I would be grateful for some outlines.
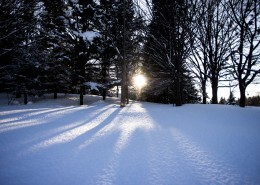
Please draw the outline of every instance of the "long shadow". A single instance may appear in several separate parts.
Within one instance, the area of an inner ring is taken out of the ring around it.
[[[111,134],[112,133],[107,133],[112,130],[114,125],[112,125],[112,123],[113,121],[122,109],[118,107],[109,115],[109,116],[98,125],[89,132],[84,135],[84,136],[77,138],[77,140],[78,144],[79,144],[77,148],[78,148],[81,150],[85,149],[86,147],[103,136]]]
[[[21,113],[17,113],[17,116],[16,116],[13,114],[11,114],[5,115],[6,119],[2,119],[0,123],[1,123],[0,126],[6,125],[14,122],[21,121],[25,120],[32,119],[35,117],[39,117],[39,116],[53,113],[58,114],[60,113],[58,112],[64,112],[68,110],[68,111],[72,109],[76,109],[78,107],[64,107],[66,108],[62,108],[44,109],[40,108],[29,111],[28,111]],[[8,120],[8,119],[13,119],[9,121]]]
[[[46,110],[54,110],[52,111],[59,110],[73,108],[77,108],[79,107],[77,103],[75,103],[75,105],[70,102],[69,102],[65,104],[64,103],[60,105],[58,104],[48,104],[49,100],[51,102],[55,102],[55,100],[51,99],[47,99],[46,104],[45,103],[41,104],[33,104],[29,106],[25,105],[13,106],[8,106],[0,107],[0,115],[2,118],[3,119],[5,117],[10,117],[21,116],[19,115],[24,114],[28,115],[29,113],[33,113],[39,109],[43,111]],[[87,104],[88,107],[95,106],[97,106],[92,104],[100,99],[101,101],[101,97],[97,97],[96,100],[96,101],[94,101],[89,104]],[[66,102],[69,100],[64,99],[64,102]],[[56,99],[60,101],[62,100],[60,99]],[[66,97],[66,95],[62,95],[65,97]],[[42,101],[44,100],[40,100],[38,101]],[[73,96],[72,98],[74,98]]]
[[[67,112],[77,111],[76,107],[70,107],[72,108],[68,108],[59,110],[41,111],[32,113],[34,115],[29,115],[25,114],[19,118],[15,119],[15,120],[0,124],[0,133],[4,132],[11,131],[19,129],[25,129],[23,128],[38,126],[43,124],[46,123],[46,120],[56,119],[57,118],[63,116],[61,115],[66,115]]]
[[[39,109],[45,110],[49,110],[51,108],[32,108],[24,109],[20,107],[19,106],[19,110],[16,106],[16,108],[10,107],[7,111],[5,108],[2,112],[0,108],[0,115],[2,118],[7,117],[12,117],[10,116],[14,117],[21,114],[27,114],[33,112],[34,112]]]
[[[61,126],[54,129],[58,132],[54,132],[56,133],[55,134],[55,135],[60,134],[62,133],[73,129],[84,125],[88,122],[90,122],[100,115],[104,113],[109,109],[110,109],[110,107],[106,107],[106,108],[98,112],[90,117],[86,119],[83,119],[80,121],[72,124],[66,125],[66,123],[63,123],[63,126]],[[70,115],[65,116],[70,118],[69,120],[67,119],[66,118],[66,122],[71,123],[69,122],[74,121],[74,118],[71,118],[70,117]],[[82,113],[84,112],[83,110]],[[59,132],[57,131],[59,131],[61,132]],[[67,126],[64,126],[65,125]]]
[[[90,122],[94,119],[99,115],[107,111],[110,107],[111,106],[106,106],[101,110],[94,114],[90,116],[88,114],[94,112],[92,111],[98,108],[96,106],[92,106],[92,107],[68,114],[63,115],[63,117],[56,118],[50,121],[43,124],[34,125],[29,127],[26,127],[21,130],[20,129],[16,130],[12,130],[14,131],[12,133],[8,133],[9,139],[4,139],[7,140],[5,141],[10,143],[10,145],[8,145],[8,149],[3,149],[3,147],[0,151],[6,150],[4,151],[7,152],[11,150],[19,148],[23,149],[25,148],[29,148],[34,145],[43,141],[61,134],[66,132],[67,131],[74,129],[83,125],[87,123],[85,122]],[[74,114],[75,114],[82,119],[77,119],[75,120]],[[0,137],[4,138],[5,134],[1,133]],[[28,133],[33,133],[29,135],[28,134]],[[12,135],[15,137],[10,137]],[[29,138],[27,139],[25,141],[25,138]],[[11,143],[15,143],[14,145]],[[13,142],[11,141],[14,140]]]
[[[139,173],[143,174],[143,172],[138,171],[144,169],[142,165],[142,167],[138,167],[140,161],[136,163],[137,158],[133,157],[141,153],[133,149],[143,149],[147,147],[147,143],[134,137],[144,138],[148,135],[145,134],[153,129],[153,124],[149,117],[147,117],[145,110],[141,109],[139,111],[139,105],[131,104],[124,108],[122,113],[114,122],[116,129],[111,129],[111,131],[102,133],[96,135],[97,139],[96,140],[94,136],[92,141],[90,139],[90,143],[86,142],[84,144],[81,148],[84,148],[95,142],[100,137],[104,137],[113,132],[120,134],[116,137],[115,144],[107,142],[107,138],[104,143],[109,144],[110,148],[113,149],[111,155],[105,156],[107,160],[99,171],[95,178],[95,182],[98,184],[125,184],[124,182],[128,182],[127,184],[135,184],[135,179],[131,180],[131,183],[126,179],[116,179],[122,175],[128,177],[138,178]],[[133,174],[133,170],[128,170],[126,166],[133,167],[135,163],[136,167]],[[126,174],[122,173],[120,170],[124,170]],[[142,179],[142,183],[146,181]],[[145,159],[140,156],[141,159]],[[133,164],[129,164],[130,161]],[[142,155],[147,155],[145,154],[142,153]],[[134,175],[135,172],[138,173]]]
[[[113,182],[113,178],[116,178],[122,164],[121,158],[126,149],[133,138],[137,130],[143,131],[143,126],[139,127],[138,124],[142,124],[142,116],[136,117],[135,109],[131,105],[122,109],[117,106],[114,107],[108,106],[104,108],[108,110],[102,109],[99,114],[92,114],[98,110],[97,107],[87,111],[74,112],[68,115],[47,123],[37,127],[31,127],[23,130],[25,138],[29,141],[9,152],[10,156],[6,158],[4,154],[0,153],[2,162],[7,161],[15,161],[16,167],[7,167],[15,172],[29,175],[16,168],[25,166],[29,169],[36,170],[36,174],[41,173],[41,177],[48,177],[48,175],[54,173],[60,176],[64,182],[72,182],[71,178],[80,178],[84,184],[90,182],[102,180],[108,178]],[[70,133],[76,133],[75,137],[68,138],[64,137],[64,140],[60,140],[59,135],[70,137]],[[97,175],[101,175],[99,179],[94,179]],[[41,170],[45,171],[47,167],[48,172],[42,173]],[[126,126],[131,126],[130,131]],[[36,135],[44,135],[39,138]],[[20,154],[18,159],[16,152]],[[128,113],[131,114],[128,120]],[[137,119],[139,123],[134,123]],[[127,155],[122,157],[126,159]],[[83,116],[85,114],[90,116]],[[63,127],[67,125],[69,127]],[[135,119],[130,119],[134,117]]]
[[[37,143],[33,144],[29,147],[29,151],[31,151],[35,150],[35,151],[39,150],[58,144],[63,144],[70,143],[79,137],[89,132],[93,129],[100,125],[100,119],[102,120],[104,116],[108,113],[109,113],[110,106],[108,106],[97,114],[87,119],[82,119],[77,123],[75,125],[54,134],[50,135],[46,138],[46,134],[44,139],[41,140],[43,141],[38,141]]]
[[[72,113],[76,113],[76,111],[84,113],[86,111],[86,115],[88,115],[87,113],[90,112],[92,112],[92,109],[96,109],[100,106],[98,105],[92,105],[94,106],[82,107],[75,107],[65,108],[61,110],[51,110],[50,113],[48,112],[41,113],[42,116],[38,118],[37,117],[34,119],[29,119],[29,117],[25,115],[24,116],[24,121],[19,120],[18,122],[10,123],[12,124],[5,123],[5,125],[0,125],[0,132],[11,131],[18,129],[23,129],[29,127],[35,127],[42,126],[44,127],[53,122],[57,122],[55,121],[63,118],[61,117],[64,117],[64,119],[70,119],[70,117]],[[70,114],[66,114],[69,113],[71,113]]]

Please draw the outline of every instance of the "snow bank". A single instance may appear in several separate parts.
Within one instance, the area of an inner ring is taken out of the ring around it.
[[[177,108],[170,105],[162,105],[158,104],[133,102],[122,109],[114,102],[118,99],[110,99],[104,102],[93,96],[93,104],[86,106],[68,105],[73,95],[64,97],[62,105],[60,101],[40,101],[30,105],[0,106],[0,184],[38,185],[75,184],[79,185],[92,184],[157,184],[260,184],[259,172],[260,168],[260,108],[247,107],[243,109],[235,106],[213,105],[186,105]]]

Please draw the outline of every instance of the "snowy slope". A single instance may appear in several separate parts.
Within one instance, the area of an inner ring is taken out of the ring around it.
[[[107,102],[99,101],[100,97],[85,97],[94,104],[79,106],[73,103],[77,98],[71,95],[67,95],[56,101],[46,99],[30,105],[0,106],[0,184],[7,185],[45,185],[70,184],[81,185],[102,184],[106,185],[111,184],[121,185],[130,184],[213,184],[260,184],[260,108],[247,107],[243,109],[235,106],[213,105],[186,105],[177,108],[170,105],[164,105],[149,103],[132,102],[126,107],[122,109],[115,103],[115,99],[110,98]]]

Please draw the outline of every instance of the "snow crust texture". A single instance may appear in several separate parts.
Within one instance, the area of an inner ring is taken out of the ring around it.
[[[153,185],[190,184],[260,184],[260,109],[249,107],[243,109],[235,106],[211,105],[186,105],[177,108],[167,105],[133,102],[122,109],[117,104],[99,101],[91,105],[83,106],[61,106],[52,104],[40,103],[25,106],[21,105],[7,106],[0,106],[0,184],[7,185],[55,185],[59,184],[96,185],[106,185],[149,184]]]

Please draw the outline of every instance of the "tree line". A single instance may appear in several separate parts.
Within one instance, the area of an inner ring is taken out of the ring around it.
[[[0,30],[1,48],[0,52],[1,68],[1,91],[14,92],[16,95],[23,94],[25,98],[25,104],[27,101],[26,97],[31,94],[41,94],[47,92],[53,92],[56,99],[58,92],[80,93],[80,104],[83,105],[83,98],[88,82],[94,82],[98,84],[99,92],[105,100],[107,94],[107,90],[112,87],[118,85],[121,78],[121,69],[123,54],[123,38],[125,34],[127,42],[125,45],[127,53],[126,60],[131,61],[141,40],[139,35],[137,34],[143,25],[141,17],[136,13],[134,3],[130,0],[112,0],[114,1],[102,0],[98,1],[90,0],[1,0],[0,5],[1,12],[0,25]],[[125,28],[127,30],[127,34],[122,33]]]
[[[27,102],[27,96],[52,92],[57,99],[57,92],[70,93],[78,93],[80,97],[80,104],[83,105],[83,97],[87,88],[91,89],[89,83],[94,81],[98,86],[98,93],[105,99],[110,89],[117,87],[117,96],[120,85],[122,90],[121,107],[126,104],[129,97],[134,98],[133,91],[131,91],[131,78],[136,72],[143,73],[147,76],[149,83],[142,91],[143,100],[166,103],[172,103],[179,106],[185,103],[200,102],[206,103],[207,95],[206,91],[207,83],[211,83],[212,93],[212,103],[218,103],[218,97],[217,93],[222,81],[227,82],[231,81],[238,85],[240,90],[240,106],[244,108],[246,99],[246,87],[258,79],[260,71],[259,63],[260,51],[259,28],[260,5],[257,0],[116,0],[1,0],[0,5],[1,14],[0,21],[0,91],[11,92],[18,96],[23,94],[25,103]]]
[[[240,91],[240,100],[239,105],[244,108],[246,101],[246,87],[259,79],[260,69],[260,21],[260,4],[258,0],[154,0],[150,1],[146,0],[151,15],[145,51],[149,70],[153,71],[154,83],[156,85],[149,89],[156,91],[156,87],[164,90],[157,93],[161,95],[160,101],[170,101],[180,105],[196,97],[192,83],[197,85],[202,96],[202,102],[206,103],[207,96],[206,89],[208,81],[211,85],[212,93],[212,98],[211,103],[218,104],[218,88],[224,84],[229,87],[237,85]],[[168,98],[169,93],[173,94]]]

